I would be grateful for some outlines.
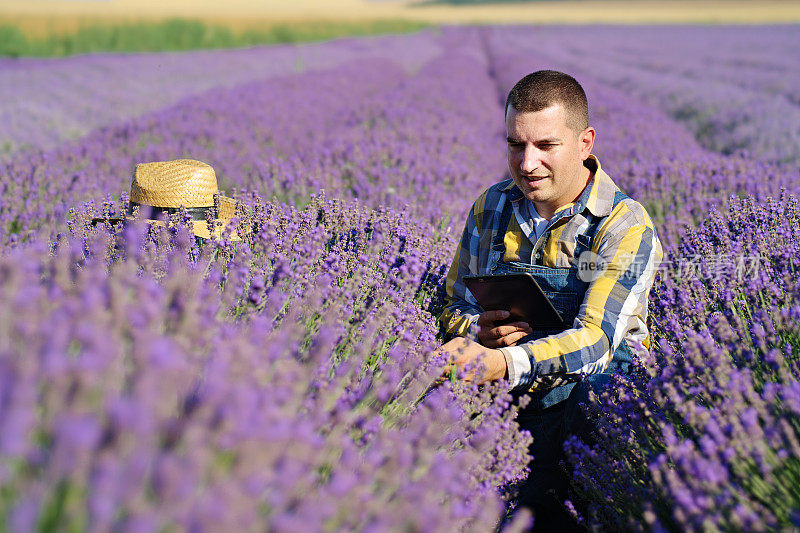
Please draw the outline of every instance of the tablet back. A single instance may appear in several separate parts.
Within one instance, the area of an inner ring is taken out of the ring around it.
[[[511,316],[502,323],[521,321],[527,322],[534,330],[545,329],[565,329],[569,327],[549,300],[533,277],[526,273],[517,273],[513,274],[477,276],[464,276],[464,283],[484,310],[508,310]]]

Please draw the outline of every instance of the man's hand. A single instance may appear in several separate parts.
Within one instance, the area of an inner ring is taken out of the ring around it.
[[[479,384],[491,381],[507,378],[507,365],[504,355],[499,350],[489,349],[471,340],[461,337],[456,337],[436,350],[448,353],[454,360],[452,364],[445,368],[445,372],[452,370],[453,366],[463,371],[469,364],[473,366],[480,361],[484,367],[483,374],[478,377],[474,368],[464,376],[464,381],[475,381]]]
[[[477,323],[479,327],[478,336],[480,343],[489,348],[498,348],[511,346],[527,335],[533,332],[532,328],[526,322],[515,322],[503,325],[497,325],[496,322],[504,320],[509,317],[509,312],[504,310],[498,310],[494,311],[484,311],[478,318]]]

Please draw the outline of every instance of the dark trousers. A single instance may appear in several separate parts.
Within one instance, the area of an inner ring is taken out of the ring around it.
[[[529,466],[531,471],[527,480],[520,488],[518,499],[518,509],[527,508],[534,514],[534,523],[532,531],[555,531],[559,533],[584,530],[564,508],[569,484],[569,476],[559,463],[565,459],[563,445],[568,436],[575,435],[588,442],[593,426],[579,404],[588,401],[589,388],[597,392],[611,377],[607,374],[598,374],[588,376],[574,387],[566,400],[544,409],[521,409],[517,418],[520,428],[530,431],[534,439],[529,449],[533,459]],[[582,514],[585,510],[582,501],[573,501],[578,512]]]

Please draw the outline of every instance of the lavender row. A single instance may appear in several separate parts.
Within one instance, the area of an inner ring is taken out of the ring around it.
[[[70,189],[81,189],[81,171],[97,176],[115,169],[130,168],[138,159],[175,157],[187,154],[206,159],[224,170],[226,185],[246,185],[265,194],[277,187],[293,190],[296,198],[308,197],[308,189],[326,188],[354,196],[371,197],[373,206],[385,203],[398,183],[393,174],[399,168],[416,176],[410,194],[395,199],[400,205],[427,183],[475,178],[477,188],[501,173],[502,130],[494,110],[501,95],[518,76],[538,66],[564,67],[537,56],[510,56],[489,30],[446,29],[438,38],[440,45],[459,52],[440,55],[396,92],[391,89],[403,79],[403,72],[385,75],[378,70],[352,63],[338,74],[307,74],[203,94],[146,117],[99,131],[78,144],[45,154],[44,159],[55,158],[59,175],[53,176],[35,155],[5,173],[15,176],[41,174],[48,183],[71,183]],[[786,170],[743,158],[722,158],[698,148],[686,131],[668,117],[588,77],[595,118],[601,133],[598,150],[623,186],[655,210],[660,221],[674,216],[683,223],[701,218],[709,203],[721,203],[730,193],[773,194],[782,186],[794,187],[796,175]],[[442,154],[440,130],[471,131],[458,145],[474,153],[455,169],[445,168],[448,163],[458,164],[458,159]],[[322,94],[318,110],[309,104],[318,75],[331,80],[321,87],[334,95]],[[445,110],[456,107],[470,110],[462,123],[447,124],[454,116]],[[436,70],[453,56],[462,58],[458,64],[447,67],[451,83]],[[438,83],[416,99],[410,84]],[[313,131],[324,140],[312,148],[302,132]],[[358,69],[358,83],[352,92],[346,85],[348,74]],[[79,164],[63,164],[76,151],[88,152]],[[706,190],[699,195],[680,184],[688,179]],[[118,191],[126,186],[110,181],[102,181],[105,191]],[[62,189],[54,191],[66,206],[76,203]],[[40,208],[33,218],[38,221],[59,220],[61,216],[43,216]],[[474,89],[468,93],[448,94],[456,84]],[[481,78],[482,71],[494,78],[497,94],[491,95],[491,82]],[[435,138],[418,138],[418,131],[430,131]],[[44,197],[40,201],[48,207],[60,201]],[[447,121],[434,124],[432,113],[438,113]],[[368,90],[374,91],[370,103],[363,100]],[[357,116],[345,112],[363,105]],[[277,185],[271,177],[278,173],[283,177]],[[463,212],[464,202],[458,199],[457,212]],[[86,198],[85,190],[74,198],[79,201]],[[464,60],[475,60],[474,66],[465,66]],[[285,102],[283,113],[275,103]],[[336,98],[349,91],[342,103]],[[666,205],[678,212],[663,212]],[[310,124],[322,119],[321,128]],[[424,127],[415,122],[430,119]],[[439,166],[443,173],[430,175]],[[380,190],[373,197],[374,182]],[[17,220],[14,227],[27,228]]]
[[[137,161],[191,157],[207,161],[215,167],[224,187],[251,190],[291,202],[301,201],[320,188],[342,198],[359,198],[371,206],[412,204],[414,215],[446,230],[457,231],[472,195],[461,191],[478,191],[504,174],[501,96],[517,77],[534,68],[551,65],[534,56],[509,57],[502,48],[485,42],[488,30],[451,29],[441,32],[440,41],[457,52],[441,54],[410,76],[386,60],[360,61],[319,73],[306,73],[209,92],[124,124],[101,129],[82,140],[42,154],[24,154],[8,163],[4,171],[4,197],[19,199],[0,208],[1,240],[27,238],[40,227],[53,232],[62,222],[68,208],[89,198],[99,199],[127,189],[127,174]],[[668,245],[677,241],[684,225],[700,221],[711,206],[724,204],[730,194],[753,194],[762,199],[784,187],[796,191],[797,173],[769,162],[720,155],[700,147],[688,130],[662,112],[590,78],[584,81],[592,97],[593,120],[599,131],[597,153],[624,190],[645,203],[661,226]]]
[[[3,126],[0,136],[0,159],[8,159],[13,153],[27,149],[52,149],[65,140],[76,140],[99,128],[124,121],[173,104],[182,99],[218,87],[230,87],[253,81],[329,68],[358,59],[378,58],[390,59],[404,69],[413,70],[441,51],[436,39],[429,31],[409,37],[389,36],[372,38],[368,40],[344,39],[322,44],[284,45],[235,50],[148,54],[96,54],[60,59],[0,59],[0,122]]]
[[[29,238],[39,227],[50,233],[62,225],[67,209],[88,199],[102,199],[107,194],[118,194],[129,187],[129,172],[137,162],[191,157],[213,164],[223,188],[255,191],[264,196],[302,204],[312,192],[324,189],[339,197],[360,199],[372,206],[412,204],[414,215],[439,225],[443,217],[463,213],[471,200],[459,191],[476,190],[503,174],[501,110],[494,93],[494,85],[476,55],[447,54],[428,63],[411,77],[391,62],[365,60],[320,73],[309,73],[210,92],[120,126],[101,129],[84,139],[52,151],[21,156],[8,163],[3,170],[5,197],[18,199],[0,207],[0,222],[5,234],[0,240]],[[451,94],[461,83],[470,83],[470,93]],[[420,203],[420,195],[429,199]]]
[[[533,50],[541,60],[554,62],[564,69],[584,73],[632,93],[685,122],[708,148],[728,152],[745,149],[760,158],[796,161],[795,145],[800,82],[797,78],[799,52],[796,25],[768,27],[592,27],[592,39],[584,39],[585,27],[528,27],[488,29],[493,38],[517,56]],[[217,86],[231,86],[258,79],[333,66],[358,58],[375,57],[390,59],[412,71],[445,50],[465,52],[466,47],[449,37],[458,33],[470,34],[471,29],[443,28],[408,36],[342,40],[320,45],[262,47],[243,50],[166,54],[96,55],[57,60],[2,60],[1,116],[5,125],[0,154],[7,156],[22,148],[52,148],[61,140],[78,138],[99,127],[131,118]],[[573,44],[567,48],[561,44],[566,40]]]
[[[636,96],[646,102],[662,109],[688,127],[705,147],[728,154],[744,151],[754,158],[796,164],[800,159],[795,148],[800,140],[800,83],[798,58],[800,54],[800,30],[796,25],[772,27],[596,27],[591,29],[591,38],[586,38],[586,29],[579,27],[505,28],[492,30],[491,43],[517,57],[523,54],[534,54],[538,59],[579,75],[588,76]]]

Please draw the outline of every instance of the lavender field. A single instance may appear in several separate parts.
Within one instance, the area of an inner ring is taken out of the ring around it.
[[[571,73],[585,86],[598,139],[595,152],[618,186],[649,209],[667,254],[649,301],[656,346],[631,376],[620,376],[588,407],[600,424],[595,443],[568,442],[574,494],[594,502],[578,521],[592,529],[674,531],[790,530],[800,526],[800,260],[800,27],[688,27],[592,27],[542,27],[437,28],[409,36],[343,40],[308,46],[171,54],[85,56],[65,59],[0,61],[0,428],[0,531],[74,530],[465,531],[493,531],[513,504],[516,482],[525,477],[530,437],[518,431],[504,384],[482,387],[436,379],[447,361],[428,354],[440,343],[437,321],[445,276],[472,200],[506,172],[502,102],[516,79],[531,71],[551,67]],[[241,201],[241,242],[225,237],[199,245],[185,228],[91,225],[91,217],[123,213],[136,162],[195,158],[213,165],[224,193]],[[525,529],[519,519],[507,531]]]

